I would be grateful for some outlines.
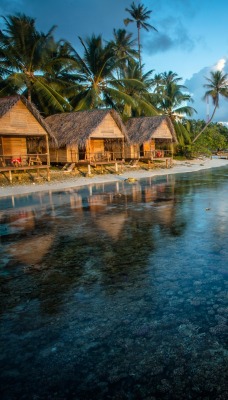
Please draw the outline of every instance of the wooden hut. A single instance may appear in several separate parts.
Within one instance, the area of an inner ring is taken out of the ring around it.
[[[126,158],[133,159],[142,159],[146,160],[163,159],[172,159],[173,151],[173,143],[177,142],[176,134],[172,123],[169,117],[165,116],[155,116],[151,117],[146,117],[132,118],[127,121],[126,126],[131,145],[126,146],[125,152]]]
[[[12,176],[11,172],[17,170],[29,170],[36,168],[38,170],[42,168],[47,168],[48,179],[49,181],[49,167],[50,163],[49,150],[49,134],[54,139],[54,138],[49,127],[38,111],[32,103],[26,100],[23,96],[16,95],[0,98],[0,172],[4,173],[9,171],[9,178],[12,182]]]
[[[123,159],[125,144],[128,140],[127,131],[118,113],[114,109],[96,110],[81,111],[57,114],[47,117],[45,120],[50,127],[57,140],[57,146],[50,144],[50,158],[51,162],[64,163],[76,163],[85,162],[90,163],[109,162]]]

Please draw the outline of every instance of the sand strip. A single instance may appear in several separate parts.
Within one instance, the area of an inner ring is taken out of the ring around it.
[[[193,172],[205,169],[219,167],[228,166],[228,160],[225,159],[209,158],[203,159],[196,159],[189,161],[175,161],[173,167],[169,169],[163,168],[158,168],[149,170],[135,169],[134,170],[125,168],[125,171],[121,174],[94,175],[93,177],[85,177],[77,176],[69,178],[66,174],[65,180],[37,183],[31,182],[31,184],[23,185],[19,183],[15,185],[0,187],[0,197],[3,197],[15,195],[21,195],[43,191],[60,191],[66,189],[87,185],[120,181],[130,178],[140,179],[149,177],[182,173]]]

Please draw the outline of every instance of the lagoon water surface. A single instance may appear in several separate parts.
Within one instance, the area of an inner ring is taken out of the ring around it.
[[[0,256],[1,263],[0,276],[1,291],[0,320],[0,372],[2,400],[63,400],[114,399],[118,400],[197,399],[224,400],[228,398],[227,317],[228,312],[227,285],[228,245],[228,168],[217,168],[194,173],[172,175],[141,180],[134,183],[122,182],[71,189],[64,192],[46,192],[0,200],[1,241]]]

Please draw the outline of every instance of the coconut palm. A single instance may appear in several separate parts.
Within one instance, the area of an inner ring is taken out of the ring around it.
[[[66,93],[74,110],[80,110],[105,107],[109,106],[116,108],[121,101],[133,106],[135,105],[134,99],[124,91],[118,83],[119,81],[115,76],[115,72],[119,62],[113,49],[107,42],[104,46],[101,35],[97,36],[93,35],[85,40],[79,38],[84,50],[83,57],[75,50],[75,57],[78,64],[78,72],[74,76],[74,82],[68,89]]]
[[[129,60],[138,58],[138,54],[134,47],[136,40],[132,40],[132,33],[128,33],[125,29],[117,29],[119,30],[114,29],[113,32],[114,39],[109,42],[110,47],[112,48],[116,57],[119,62],[118,69],[122,70],[126,68],[128,59]]]
[[[167,87],[172,83],[178,83],[183,78],[178,77],[177,73],[172,72],[174,71],[168,71],[170,72],[165,72],[157,74],[154,75],[153,82],[155,99],[159,102],[162,97],[163,97],[163,92],[165,97],[165,92],[167,91]]]
[[[178,77],[176,73],[169,71],[170,72],[165,72],[155,76],[153,84],[154,86],[154,103],[159,110],[163,113],[169,116],[173,121],[177,119],[182,115],[192,116],[196,110],[192,107],[183,104],[189,102],[193,102],[191,95],[187,93],[187,89],[185,86],[178,83],[182,78]]]
[[[163,84],[168,85],[170,83],[176,83],[182,80],[182,78],[177,76],[179,75],[178,74],[172,71],[168,71],[170,72],[164,72],[160,74],[161,76],[161,77]]]
[[[73,64],[73,58],[67,54],[63,54],[64,43],[56,43],[53,38],[54,26],[50,29],[48,33],[38,32],[35,26],[35,19],[28,17],[22,13],[14,16],[3,17],[5,24],[5,29],[0,32],[0,62],[1,68],[0,73],[4,83],[1,85],[0,96],[8,94],[13,90],[20,94],[24,94],[30,101],[34,98],[50,106],[57,111],[63,111],[71,108],[66,99],[60,93],[60,87],[54,73],[54,69],[60,62],[68,65],[71,61]]]
[[[188,93],[182,91],[188,88],[182,85],[178,85],[172,82],[165,86],[163,92],[162,99],[160,100],[159,109],[167,115],[173,120],[178,119],[179,116],[182,115],[192,116],[196,110],[192,107],[182,104],[184,103],[193,101]]]
[[[141,48],[140,33],[140,29],[144,28],[147,32],[151,29],[155,31],[157,31],[157,29],[145,21],[147,21],[150,17],[150,13],[151,15],[152,11],[147,9],[143,4],[139,3],[138,6],[133,2],[130,7],[125,9],[130,15],[133,18],[128,18],[124,19],[124,23],[126,26],[130,23],[136,22],[137,29],[138,35],[138,48],[139,60],[140,70],[142,69],[141,56]]]
[[[160,73],[156,74],[155,73],[153,80],[153,85],[155,89],[155,91],[158,91],[159,92],[161,87],[163,83],[162,74]]]
[[[115,87],[120,89],[119,90],[125,93],[133,99],[134,103],[127,104],[127,103],[121,101],[117,103],[117,108],[124,118],[135,116],[150,115],[158,115],[158,112],[152,103],[151,98],[150,91],[153,84],[153,80],[151,76],[154,70],[151,70],[146,73],[142,75],[139,65],[140,64],[132,59],[128,60],[126,68],[122,69],[120,77],[115,83]]]
[[[204,100],[205,100],[209,97],[211,97],[214,105],[214,109],[210,118],[206,124],[203,128],[196,136],[193,140],[192,142],[194,143],[204,131],[210,123],[212,120],[219,105],[220,96],[222,96],[226,98],[228,98],[228,74],[225,73],[225,74],[221,71],[211,71],[210,74],[210,78],[206,78],[207,82],[209,83],[203,85],[208,89],[206,92],[204,96]]]

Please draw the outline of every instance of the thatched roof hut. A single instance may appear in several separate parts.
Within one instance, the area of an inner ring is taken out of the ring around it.
[[[120,116],[115,110],[111,109],[100,110],[98,109],[93,110],[81,111],[66,113],[57,114],[47,117],[45,121],[50,127],[56,138],[58,143],[58,147],[73,145],[77,145],[80,147],[85,147],[86,143],[90,136],[103,121],[107,115],[111,115],[117,126],[122,133],[127,143],[129,140],[126,128],[122,121]],[[106,136],[111,138],[111,135]],[[105,138],[105,135],[102,137]]]
[[[50,128],[34,105],[23,96],[17,95],[0,98],[0,168],[4,171],[9,171],[9,179],[12,183],[12,175],[11,171],[16,167],[20,169],[29,170],[36,166],[37,171],[44,167],[47,171],[47,178],[50,179],[49,172],[50,159],[49,146],[49,142],[50,138],[55,143],[55,139]]]
[[[177,142],[177,139],[173,124],[168,116],[162,116],[144,117],[135,118],[131,118],[127,121],[126,126],[130,141],[132,143],[140,145],[152,139],[170,139],[173,143]]]
[[[21,101],[23,104],[30,112],[33,116],[46,132],[53,140],[55,140],[51,130],[49,126],[45,121],[44,119],[34,105],[23,96],[19,95],[12,95],[14,96],[9,96],[1,98],[0,99],[0,119],[4,117],[17,103]],[[18,133],[23,133],[20,128],[20,122],[18,119]],[[30,129],[31,133],[32,134],[33,134],[32,129]],[[4,133],[6,132],[2,132],[1,128],[0,133]],[[42,132],[39,132],[40,135],[42,135]],[[37,133],[37,130],[36,132],[33,133]]]

